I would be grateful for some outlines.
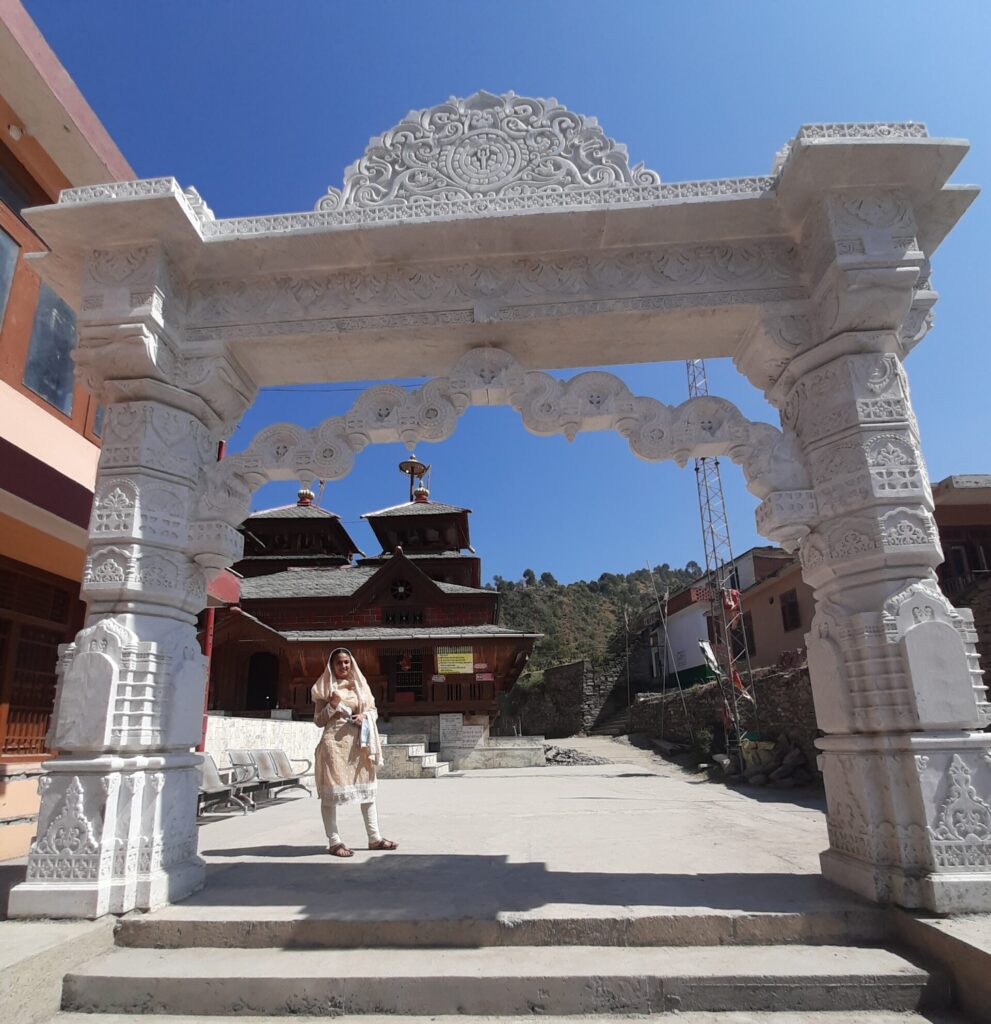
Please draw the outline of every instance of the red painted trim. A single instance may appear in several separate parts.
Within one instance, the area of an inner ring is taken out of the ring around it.
[[[83,529],[88,528],[93,496],[92,491],[4,439],[0,437],[0,488]]]
[[[207,589],[208,595],[226,604],[237,604],[240,600],[240,579],[234,574],[226,570],[216,576],[208,585]]]

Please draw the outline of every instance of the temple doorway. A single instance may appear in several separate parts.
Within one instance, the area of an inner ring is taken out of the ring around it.
[[[270,652],[258,652],[253,654],[249,660],[245,699],[245,711],[266,711],[276,707],[278,702],[279,658]]]

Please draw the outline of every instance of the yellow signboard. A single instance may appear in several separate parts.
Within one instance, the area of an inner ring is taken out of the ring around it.
[[[474,657],[472,649],[438,647],[436,652],[437,658],[437,673],[450,675],[465,674],[472,674],[474,670]]]

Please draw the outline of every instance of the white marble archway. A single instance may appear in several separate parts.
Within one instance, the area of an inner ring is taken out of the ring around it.
[[[234,562],[252,488],[272,476],[339,478],[362,445],[386,438],[412,443],[442,437],[467,404],[509,401],[536,432],[616,428],[645,459],[724,453],[741,463],[759,500],[759,532],[798,549],[818,606],[807,640],[829,811],[824,875],[874,900],[944,912],[991,910],[991,734],[972,621],[940,592],[934,570],[943,558],[903,360],[932,324],[932,256],[977,192],[948,182],[968,146],[914,123],[805,125],[775,157],[769,174],[716,181],[665,184],[588,119],[551,100],[481,93],[414,112],[379,138],[309,213],[217,220],[198,193],[166,178],[65,190],[56,204],[24,213],[51,250],[34,265],[77,309],[80,339],[76,359],[81,380],[107,407],[83,592],[89,608],[85,627],[64,650],[36,841],[9,905],[13,916],[89,917],[177,900],[203,883],[204,866],[196,854],[196,754],[205,672],[194,629],[208,577]],[[608,374],[583,374],[564,384],[538,370],[727,356],[780,414],[781,429],[747,422],[718,398],[671,407],[631,395]],[[308,432],[284,425],[263,431],[248,451],[217,465],[213,455],[262,385],[437,377],[413,394],[375,387],[349,413]]]
[[[243,450],[206,471],[200,513],[214,517],[221,508],[226,523],[239,523],[246,517],[251,492],[272,480],[298,480],[302,486],[345,477],[353,468],[356,454],[371,443],[403,443],[411,450],[421,442],[441,442],[453,434],[459,416],[470,406],[509,405],[519,413],[526,429],[539,436],[561,434],[571,440],[581,431],[613,430],[627,439],[633,453],[648,462],[671,460],[682,466],[695,457],[726,456],[742,466],[749,490],[761,501],[756,514],[760,531],[793,551],[815,517],[815,500],[797,441],[769,423],[748,421],[732,403],[715,396],[698,397],[671,407],[651,397],[633,395],[622,380],[609,372],[593,371],[562,380],[542,371],[526,370],[511,354],[495,347],[479,347],[466,353],[448,375],[433,379],[412,391],[393,385],[375,385],[364,392],[344,415],[331,417],[309,430],[290,423],[276,423],[261,430]],[[201,564],[226,563],[231,553],[222,543],[215,552],[201,552]],[[213,535],[226,538],[226,532],[218,528]]]

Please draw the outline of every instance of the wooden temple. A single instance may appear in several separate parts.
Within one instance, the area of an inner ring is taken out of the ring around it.
[[[427,467],[413,456],[399,467],[410,476],[410,501],[363,515],[382,551],[366,558],[335,514],[316,505],[311,491],[301,491],[296,504],[252,513],[244,522],[245,554],[233,569],[242,577],[239,602],[217,611],[210,677],[209,708],[237,715],[264,715],[275,711],[300,719],[311,716],[310,689],[335,646],[350,649],[372,687],[381,716],[497,713],[499,695],[514,685],[539,636],[497,626],[499,593],[481,587],[481,562],[470,544],[469,509],[432,501],[422,479]]]

